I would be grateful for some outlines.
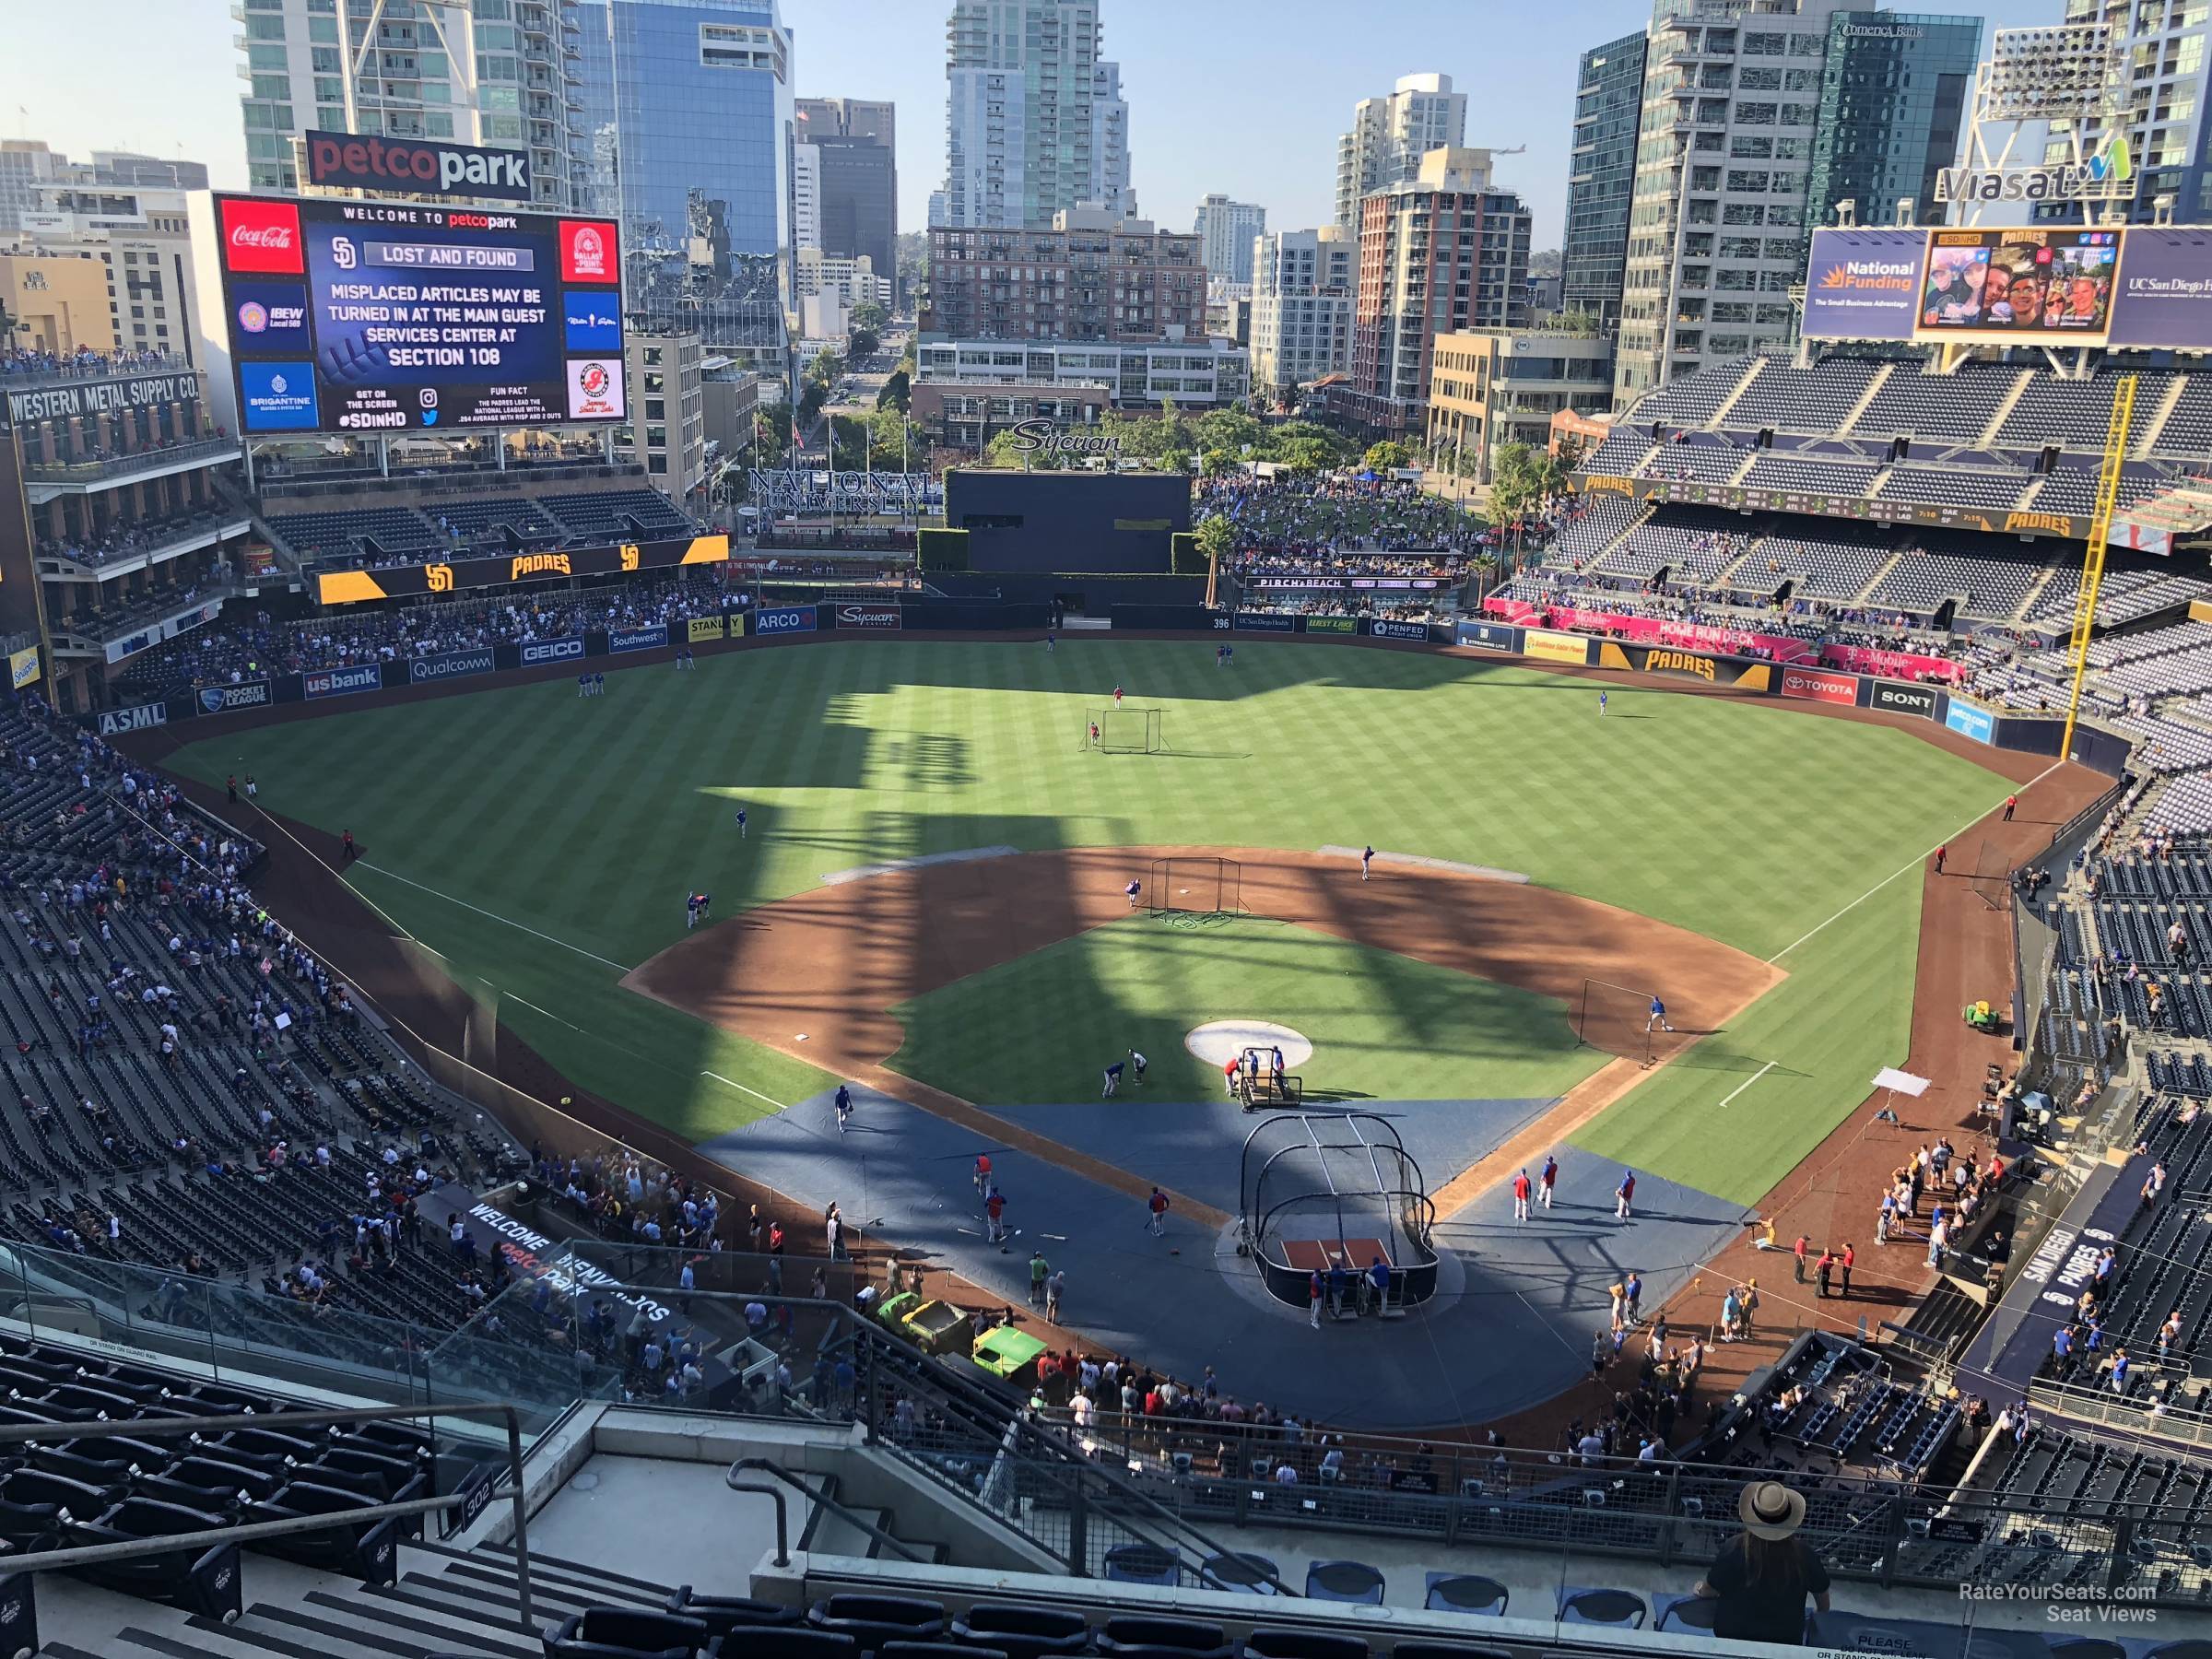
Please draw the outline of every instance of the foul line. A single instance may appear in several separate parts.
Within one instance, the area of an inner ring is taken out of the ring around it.
[[[721,1082],[731,1088],[746,1093],[774,1107],[780,1112],[790,1110],[784,1104],[742,1084],[710,1070],[702,1070],[701,1075]]]
[[[570,943],[458,899],[394,872],[363,862],[355,866],[409,886],[488,919],[493,920],[626,974],[633,971],[626,966],[574,946]]]
[[[1902,876],[1924,865],[1938,848],[1963,835],[1989,813],[1993,806],[1960,827],[1949,836],[1924,852],[1766,960],[1771,966],[1812,938]],[[2007,793],[2023,794],[2063,767],[2065,761],[2055,761],[2026,784]]]
[[[1772,1068],[1776,1063],[1770,1061],[1763,1065],[1719,1103],[1719,1109],[1724,1109],[1738,1096]]]

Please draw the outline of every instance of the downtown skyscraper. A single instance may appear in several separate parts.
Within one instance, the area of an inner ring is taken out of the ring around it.
[[[1096,204],[1121,218],[1135,214],[1135,201],[1128,184],[1127,112],[1121,97],[1119,66],[1101,59],[1100,0],[956,0],[947,26],[947,126],[944,223],[959,228],[1049,228],[1059,211]]]

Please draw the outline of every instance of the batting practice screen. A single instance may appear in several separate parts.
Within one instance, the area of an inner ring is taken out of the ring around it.
[[[1097,708],[1087,711],[1085,735],[1088,743],[1092,728],[1097,732],[1095,747],[1106,753],[1158,753],[1165,750],[1162,712],[1157,709]]]
[[[1155,916],[1187,914],[1201,916],[1228,916],[1244,912],[1241,899],[1241,864],[1235,859],[1211,855],[1196,855],[1153,860],[1147,877],[1149,913]]]
[[[618,227],[611,221],[412,204],[217,194],[213,201],[228,340],[243,432],[376,431],[621,421],[626,417]]]

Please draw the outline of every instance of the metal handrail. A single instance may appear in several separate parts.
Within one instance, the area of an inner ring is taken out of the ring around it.
[[[132,1438],[159,1439],[206,1431],[298,1429],[447,1418],[500,1418],[505,1423],[512,1503],[520,1628],[535,1634],[532,1603],[520,1418],[512,1403],[459,1403],[434,1407],[380,1407],[131,1419],[126,1422],[0,1425],[0,1445],[128,1431]],[[18,1570],[42,1571],[89,1563],[173,1553],[180,1549],[358,1524],[365,1521],[441,1511],[463,1501],[457,1494],[368,1507],[331,1515],[309,1516],[25,1556]]]
[[[740,1471],[756,1471],[783,1483],[877,1541],[898,1551],[905,1559],[925,1565],[924,1558],[899,1539],[869,1523],[823,1491],[808,1487],[801,1478],[761,1456],[736,1459],[724,1477],[732,1490],[764,1492],[777,1500],[779,1566],[787,1565],[787,1530],[782,1494],[771,1488],[741,1484],[737,1478]]]

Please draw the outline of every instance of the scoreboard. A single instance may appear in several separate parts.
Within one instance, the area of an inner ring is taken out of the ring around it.
[[[219,194],[214,198],[226,324],[242,431],[248,436],[290,431],[359,433],[621,421],[625,418],[618,228],[606,220],[415,204]]]

